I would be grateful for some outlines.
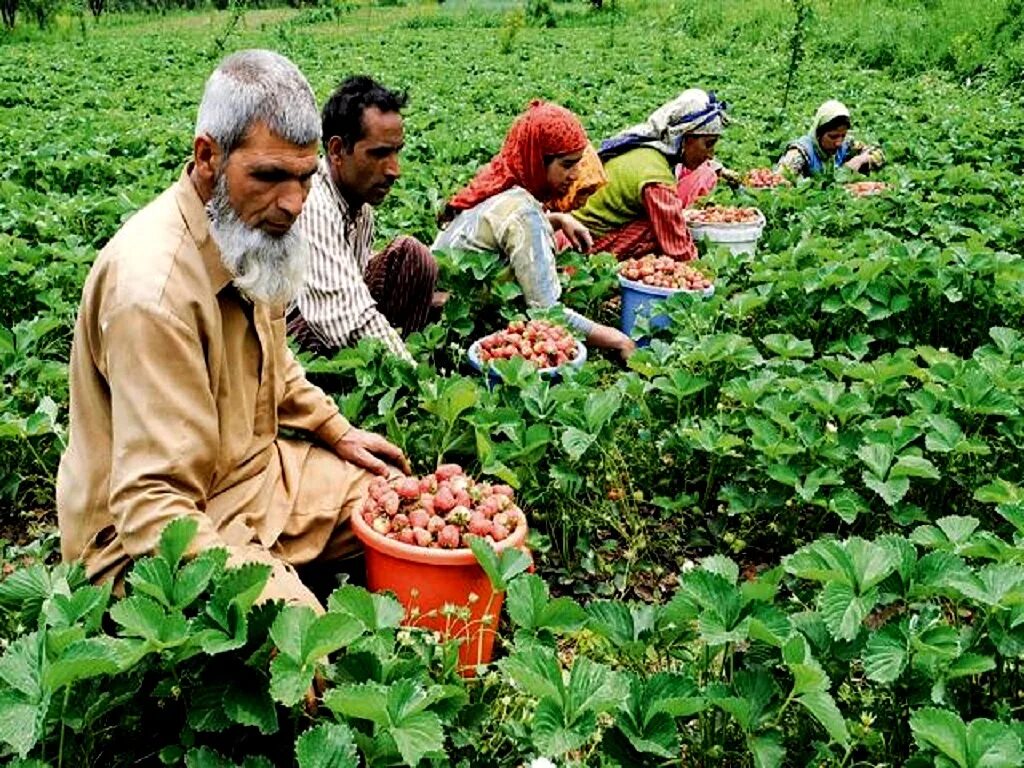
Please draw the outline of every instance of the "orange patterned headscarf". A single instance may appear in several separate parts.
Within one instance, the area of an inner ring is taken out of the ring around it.
[[[455,212],[471,208],[483,201],[514,186],[521,186],[542,202],[550,197],[551,192],[548,188],[545,157],[568,154],[582,150],[589,145],[586,132],[579,120],[571,111],[553,103],[535,100],[513,124],[500,151],[487,165],[480,169],[470,183],[449,201],[447,209]]]

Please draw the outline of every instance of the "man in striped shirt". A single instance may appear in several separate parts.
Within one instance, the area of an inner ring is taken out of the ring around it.
[[[423,328],[427,322],[437,278],[437,264],[427,247],[410,236],[400,236],[378,255],[373,255],[374,221],[373,207],[381,203],[400,174],[398,156],[404,144],[403,121],[400,112],[407,102],[407,94],[389,90],[367,76],[352,76],[345,80],[324,105],[322,116],[325,157],[321,159],[298,224],[310,247],[310,260],[305,284],[289,314],[289,332],[302,348],[327,355],[367,337],[379,339],[395,354],[411,362],[401,336]]]

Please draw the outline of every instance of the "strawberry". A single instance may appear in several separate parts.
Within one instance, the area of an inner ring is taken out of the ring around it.
[[[370,497],[375,501],[380,501],[389,490],[388,482],[383,477],[374,477],[369,484],[368,492]]]
[[[408,516],[409,522],[412,527],[419,529],[425,529],[427,526],[431,516],[424,509],[413,509]]]
[[[456,505],[445,517],[446,521],[450,524],[458,526],[464,526],[468,524],[471,516],[471,511],[467,506],[461,505]]]
[[[398,540],[405,544],[414,545],[416,544],[416,529],[409,527],[407,527],[398,532]]]
[[[393,530],[402,530],[410,526],[410,522],[408,516],[399,512],[391,519],[391,526]]]
[[[492,525],[491,536],[496,543],[504,540],[509,537],[509,531],[507,527],[496,522]]]
[[[446,513],[456,506],[456,498],[448,488],[439,488],[438,492],[434,498],[433,505],[436,511],[442,513]]]
[[[438,545],[443,548],[454,549],[460,547],[460,530],[458,526],[454,525],[446,525],[438,534],[437,539]]]
[[[422,528],[415,528],[414,530],[415,543],[417,546],[428,547],[432,545],[434,541],[433,535],[428,531]]]
[[[434,515],[429,520],[426,527],[430,533],[437,533],[445,527],[446,521],[440,515]]]
[[[437,479],[432,474],[425,476],[419,480],[420,493],[434,493],[437,489]]]
[[[463,474],[463,470],[461,466],[453,463],[443,464],[438,467],[434,474],[438,481],[445,480]]]
[[[420,507],[426,511],[429,515],[433,515],[435,511],[435,496],[430,493],[423,493],[419,499]]]
[[[492,489],[492,493],[499,495],[506,496],[511,500],[514,496],[514,491],[510,486],[506,485],[495,485]]]
[[[373,520],[372,527],[375,532],[384,535],[391,531],[391,522],[385,517],[378,517]]]
[[[490,496],[477,505],[476,510],[487,518],[491,518],[500,511],[499,503],[498,499],[503,497]]]
[[[405,477],[398,480],[394,486],[394,490],[400,498],[408,500],[413,500],[419,497],[420,493],[420,484],[415,477]]]
[[[485,515],[479,512],[474,512],[471,517],[468,524],[468,532],[480,536],[486,536],[492,533],[492,523]]]
[[[454,493],[455,504],[467,507],[472,507],[472,499],[468,492],[464,490],[461,490]]]
[[[505,512],[500,512],[492,517],[492,520],[495,526],[501,526],[507,530],[509,523],[509,515]]]
[[[400,500],[398,494],[393,491],[389,491],[383,498],[381,503],[385,512],[388,516],[393,517],[398,512],[400,505]]]

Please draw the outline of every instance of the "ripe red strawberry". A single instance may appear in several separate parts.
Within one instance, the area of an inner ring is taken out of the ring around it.
[[[383,477],[374,477],[371,481],[368,489],[368,493],[371,498],[376,501],[380,501],[389,490],[388,482]]]
[[[420,493],[434,493],[437,489],[437,479],[431,474],[423,477],[419,480]]]
[[[398,532],[398,540],[405,544],[414,545],[416,544],[416,529],[409,527],[407,527]]]
[[[429,515],[433,515],[435,512],[435,496],[430,493],[425,493],[421,495],[419,502],[420,507],[426,511]]]
[[[444,519],[440,515],[435,515],[430,518],[427,524],[427,530],[431,533],[437,533],[445,527],[446,523]]]
[[[424,509],[413,509],[408,516],[410,525],[419,529],[425,529],[427,526],[431,516]]]
[[[468,526],[468,532],[480,536],[486,536],[492,533],[492,523],[482,512],[474,512],[471,517]]]
[[[499,503],[498,499],[503,497],[491,496],[484,499],[481,503],[477,505],[477,511],[486,517],[491,518],[500,511]]]
[[[399,512],[391,519],[391,526],[393,530],[399,531],[409,527],[410,523],[408,516]]]
[[[452,463],[440,465],[435,472],[435,476],[439,481],[451,478],[463,474],[462,466]]]
[[[400,505],[400,500],[398,494],[390,490],[383,498],[381,503],[386,514],[392,517],[398,512]]]
[[[454,497],[456,505],[468,507],[472,506],[472,500],[470,495],[466,490],[455,491]]]
[[[394,490],[401,499],[412,500],[418,498],[420,494],[420,483],[416,478],[410,477],[405,477],[400,479],[395,483]]]
[[[451,491],[447,488],[439,488],[438,493],[434,496],[433,505],[436,511],[442,513],[446,513],[456,506],[456,500]]]
[[[507,527],[496,522],[492,526],[491,536],[496,543],[504,540],[509,537],[509,531]]]
[[[494,494],[506,496],[511,500],[514,496],[514,491],[509,485],[494,485],[491,492]]]
[[[422,528],[414,528],[415,545],[428,548],[434,541],[433,535],[428,531]]]
[[[437,539],[438,545],[443,548],[454,549],[460,547],[461,541],[460,528],[455,525],[446,525],[438,534]]]

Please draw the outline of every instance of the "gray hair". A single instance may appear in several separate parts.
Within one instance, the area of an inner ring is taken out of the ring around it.
[[[242,142],[254,123],[263,122],[273,134],[296,145],[304,145],[320,141],[321,121],[312,89],[304,76],[290,60],[273,51],[254,49],[234,53],[223,60],[207,81],[195,128],[196,137],[206,135],[215,141],[226,156]]]

